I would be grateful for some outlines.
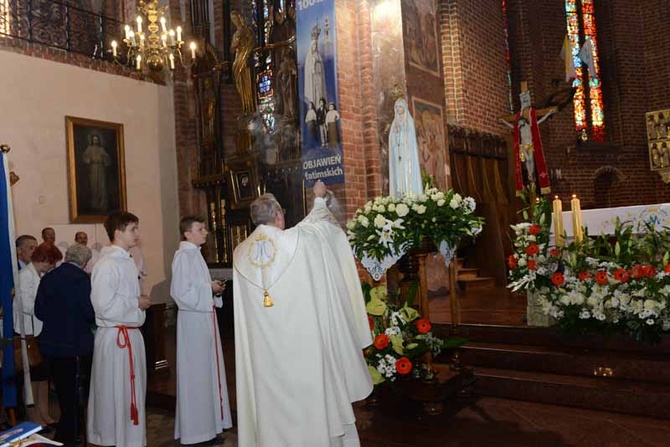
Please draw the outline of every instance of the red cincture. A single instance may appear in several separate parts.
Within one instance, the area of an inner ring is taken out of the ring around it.
[[[139,415],[137,406],[134,365],[131,341],[127,330],[136,330],[139,328],[119,325],[114,327],[118,329],[117,336],[117,346],[122,349],[128,349],[130,373],[131,396],[130,415],[133,425],[139,425]]]

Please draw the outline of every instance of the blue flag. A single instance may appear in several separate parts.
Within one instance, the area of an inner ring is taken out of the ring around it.
[[[2,337],[11,338],[14,334],[12,295],[17,276],[17,271],[14,236],[14,220],[12,207],[7,153],[0,151],[0,304],[2,311]],[[17,400],[13,342],[3,349],[2,372],[2,384],[3,406],[8,407],[16,407]]]

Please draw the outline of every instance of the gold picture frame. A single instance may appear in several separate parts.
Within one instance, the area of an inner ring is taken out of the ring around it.
[[[77,117],[65,116],[68,165],[68,180],[71,223],[102,223],[108,214],[127,210],[126,199],[125,166],[123,124],[100,121]]]
[[[237,169],[230,169],[229,174],[230,187],[232,188],[233,196],[233,200],[235,208],[241,207],[250,204],[254,199],[258,197],[258,186],[254,172],[249,166]]]

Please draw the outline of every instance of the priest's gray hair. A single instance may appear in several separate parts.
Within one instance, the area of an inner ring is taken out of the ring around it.
[[[86,265],[93,255],[91,249],[86,246],[76,243],[69,246],[66,252],[65,258],[65,262],[69,262],[73,263],[82,268]]]
[[[275,221],[276,215],[277,212],[283,209],[273,194],[269,193],[266,193],[257,198],[251,205],[250,210],[251,219],[255,225],[267,224]]]

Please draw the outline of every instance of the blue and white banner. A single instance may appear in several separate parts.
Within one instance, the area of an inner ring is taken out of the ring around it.
[[[11,197],[8,160],[5,152],[0,151],[0,305],[2,309],[2,337],[12,338],[14,333],[12,297],[13,288],[18,282],[18,269],[15,245],[14,221]],[[17,403],[14,357],[14,346],[11,342],[3,351],[2,370],[2,383],[3,403],[4,407],[16,407]]]
[[[338,100],[335,21],[335,0],[296,0],[296,15],[297,54],[299,73],[300,126],[301,124],[303,174],[307,187],[312,186],[315,181],[320,179],[327,184],[344,183],[344,173],[342,155],[341,128],[340,112]]]

